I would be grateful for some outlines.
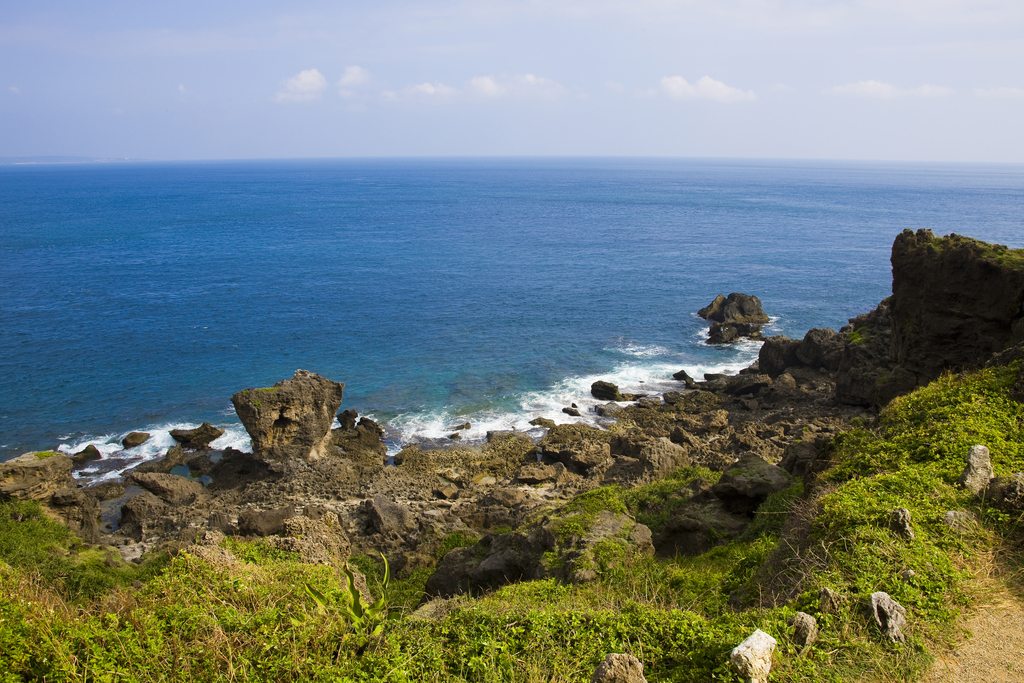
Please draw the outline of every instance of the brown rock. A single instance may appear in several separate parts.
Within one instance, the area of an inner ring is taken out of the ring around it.
[[[152,473],[133,473],[129,478],[131,482],[152,493],[165,502],[175,506],[192,504],[204,491],[202,484],[177,475],[154,472]]]
[[[211,442],[224,434],[225,430],[214,428],[209,422],[204,422],[201,426],[190,430],[182,430],[178,429],[169,431],[171,436],[185,447],[194,450],[207,448]]]
[[[237,414],[251,437],[254,453],[267,459],[282,461],[293,459],[313,460],[328,454],[331,438],[330,428],[342,401],[344,384],[332,381],[305,370],[297,370],[291,379],[279,382],[272,387],[261,389],[248,389],[235,394],[232,398]]]
[[[639,660],[631,655],[611,653],[607,655],[605,659],[599,664],[592,676],[591,683],[648,683],[643,674],[643,665]]]
[[[151,436],[149,433],[141,432],[130,432],[122,441],[122,445],[124,449],[129,449],[134,448],[146,442]]]

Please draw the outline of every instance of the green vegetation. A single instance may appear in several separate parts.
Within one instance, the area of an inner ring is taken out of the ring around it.
[[[256,388],[255,391],[260,392],[270,392],[270,393],[278,391],[278,387],[263,387],[261,388]]]
[[[261,543],[223,542],[236,560],[209,562],[188,551],[139,566],[108,567],[32,504],[0,504],[0,679],[5,680],[113,680],[113,671],[125,680],[436,681],[586,681],[607,652],[630,652],[642,660],[649,681],[737,681],[728,664],[730,650],[757,627],[779,640],[771,681],[915,680],[930,664],[931,654],[961,636],[962,616],[973,600],[973,575],[996,551],[1020,544],[1019,520],[986,508],[955,485],[970,446],[980,442],[990,448],[997,476],[1024,469],[1024,406],[1006,397],[1019,366],[944,378],[887,406],[873,431],[860,424],[835,439],[829,448],[831,469],[771,496],[739,538],[696,557],[662,558],[632,556],[614,538],[597,545],[592,558],[601,570],[594,581],[573,585],[550,579],[509,585],[488,594],[436,602],[413,617],[431,569],[420,567],[388,581],[388,567],[377,558],[353,555],[349,565],[365,574],[373,605],[382,605],[371,627],[352,619],[355,578],[331,567],[302,564],[296,556]],[[633,489],[605,487],[580,495],[557,512],[565,538],[585,532],[602,511],[631,514],[657,532],[694,489],[717,480],[718,472],[686,467],[657,482]],[[891,644],[873,622],[867,605],[871,592],[884,590],[908,609],[907,643]],[[800,656],[789,622],[798,609],[817,616],[821,635],[809,652]],[[915,539],[909,541],[888,529],[888,514],[898,506],[910,509]],[[973,512],[980,524],[965,533],[946,526],[942,516],[951,509]],[[836,614],[822,614],[817,594],[826,586],[848,598]],[[475,542],[468,533],[445,537],[437,556]]]
[[[62,455],[60,453],[53,451],[41,451],[33,453],[37,459],[44,459],[58,455]]]
[[[866,342],[869,334],[869,329],[865,325],[849,333],[847,336],[848,341],[852,344],[860,345]]]

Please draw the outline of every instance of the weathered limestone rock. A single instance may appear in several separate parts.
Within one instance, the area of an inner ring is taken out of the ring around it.
[[[843,356],[845,336],[840,334],[829,328],[817,328],[809,330],[796,349],[795,355],[802,365],[813,368],[823,367],[832,373],[838,369]]]
[[[134,469],[134,473],[156,472],[169,473],[172,468],[185,464],[185,455],[181,444],[178,443],[168,450],[164,458],[143,463]]]
[[[378,494],[371,499],[367,499],[363,504],[364,510],[368,513],[371,524],[376,531],[385,536],[400,536],[413,531],[417,528],[417,523],[414,517],[407,508],[394,502],[385,496]]]
[[[214,428],[209,422],[204,422],[201,426],[190,430],[184,430],[176,429],[170,431],[170,436],[187,448],[195,450],[207,448],[211,442],[224,434],[225,430]]]
[[[884,634],[894,641],[901,642],[906,638],[901,629],[906,626],[906,611],[904,607],[894,600],[886,592],[874,592],[871,597],[871,607],[876,621]]]
[[[914,540],[915,536],[911,522],[911,512],[906,508],[901,507],[890,512],[888,522],[888,526],[890,530],[908,540]]]
[[[177,475],[155,472],[150,473],[134,473],[129,477],[129,481],[152,493],[165,502],[175,506],[192,504],[204,491],[202,484]]]
[[[548,482],[555,482],[562,476],[565,471],[565,467],[561,462],[551,465],[536,463],[530,463],[522,466],[516,474],[516,480],[521,483],[531,485],[540,484]]]
[[[56,492],[61,489],[76,486],[71,476],[72,460],[65,455],[48,451],[27,453],[0,464],[0,500],[8,499],[46,501]]]
[[[130,432],[122,441],[122,445],[124,449],[129,449],[134,448],[146,442],[151,436],[149,433],[141,432]]]
[[[742,375],[731,376],[726,378],[725,393],[736,396],[753,394],[760,390],[768,387],[772,385],[772,380],[767,374],[740,374]]]
[[[773,379],[784,373],[787,368],[797,366],[801,364],[797,356],[797,351],[801,342],[782,335],[776,335],[766,339],[759,352],[758,361],[760,371]]]
[[[530,421],[529,424],[535,426],[544,427],[542,428],[550,429],[556,426],[556,424],[553,420],[546,418],[541,417],[537,417]]]
[[[1018,473],[1010,477],[997,477],[991,480],[983,493],[984,499],[993,506],[1005,512],[1015,513],[1024,512],[1024,475]]]
[[[688,388],[692,388],[696,381],[684,370],[680,370],[672,375],[673,379],[684,382]]]
[[[918,377],[919,384],[930,382],[948,368],[968,368],[982,364],[994,353],[1024,339],[1024,327],[1021,323],[1024,298],[1024,269],[1021,265],[1023,252],[957,235],[936,238],[930,230],[904,231],[895,239],[892,249],[893,280],[892,315],[892,347],[893,361]]]
[[[102,454],[95,445],[88,445],[82,450],[74,454],[71,458],[74,465],[82,465],[88,462],[98,460],[102,458]]]
[[[789,474],[779,467],[769,464],[755,454],[745,454],[732,466],[723,473],[718,483],[713,486],[711,490],[723,503],[727,511],[736,514],[748,514],[756,510],[771,494],[784,489],[792,484],[792,479]]]
[[[990,480],[995,476],[991,463],[989,448],[982,445],[976,445],[971,447],[968,454],[968,463],[960,477],[958,482],[960,486],[974,494],[978,494],[988,486]]]
[[[698,315],[704,319],[724,323],[742,324],[741,323],[762,325],[768,323],[770,319],[763,311],[760,300],[755,296],[739,293],[732,293],[727,297],[719,294],[712,303],[698,311]]]
[[[623,401],[627,399],[619,392],[618,386],[613,383],[605,381],[595,381],[591,387],[591,394],[599,400],[610,401]]]
[[[591,678],[591,683],[647,683],[646,679],[643,674],[643,665],[639,660],[631,655],[611,653],[599,664]]]
[[[772,658],[777,642],[773,637],[758,629],[732,651],[730,659],[737,672],[744,678],[747,683],[767,683],[772,663]]]
[[[284,530],[286,520],[295,516],[294,506],[288,505],[280,508],[269,510],[246,510],[239,514],[238,521],[238,532],[242,535],[251,535],[264,537],[279,534]]]
[[[949,511],[944,514],[942,522],[955,531],[965,532],[977,527],[977,519],[973,514],[967,511],[959,510],[955,511]]]
[[[847,601],[846,597],[827,587],[823,587],[819,592],[819,608],[822,614],[834,614],[838,612]]]
[[[577,408],[569,407],[562,408],[562,412],[568,415],[576,417],[582,416]]]
[[[793,622],[794,630],[793,642],[802,648],[807,648],[815,642],[818,636],[818,628],[816,619],[812,616],[803,612],[798,612],[795,617]]]
[[[305,370],[297,370],[291,379],[280,381],[272,387],[261,389],[247,389],[231,397],[237,413],[252,441],[254,453],[266,459],[282,461],[293,459],[314,460],[327,454],[331,440],[331,427],[342,400],[344,384],[332,381]]]

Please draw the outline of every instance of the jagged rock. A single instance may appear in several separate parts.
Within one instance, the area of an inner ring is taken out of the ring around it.
[[[797,352],[801,342],[782,335],[767,337],[759,352],[758,361],[760,371],[774,379],[783,373],[786,369],[800,364]]]
[[[803,476],[808,472],[818,456],[820,448],[817,442],[813,440],[801,440],[788,446],[785,453],[779,464],[780,467],[796,477]]]
[[[739,293],[732,293],[727,297],[719,294],[712,303],[698,311],[698,315],[705,319],[723,323],[741,323],[762,325],[768,323],[770,319],[763,311],[760,300],[755,296]]]
[[[164,502],[148,491],[142,493],[131,498],[122,505],[120,519],[119,533],[140,541],[147,537],[150,532],[158,532],[171,528],[172,524],[168,516],[172,511],[171,506]]]
[[[901,630],[906,626],[906,611],[904,607],[894,600],[886,592],[876,592],[871,595],[871,603],[872,611],[876,621],[885,635],[895,642],[903,642],[905,637]]]
[[[367,513],[371,524],[376,532],[389,537],[401,536],[417,529],[417,523],[415,518],[406,507],[398,504],[382,495],[379,494],[363,502],[363,508]]]
[[[134,473],[129,477],[129,481],[152,493],[165,502],[175,506],[190,505],[203,493],[204,489],[201,483],[189,480],[177,475],[153,472],[154,473]]]
[[[659,477],[664,476],[681,467],[689,466],[691,461],[686,450],[673,442],[668,438],[660,437],[643,443],[637,451],[635,457],[642,462],[648,463],[654,476]]]
[[[570,407],[562,407],[562,412],[566,414],[571,416],[580,417],[581,415],[578,409]]]
[[[233,527],[230,516],[226,512],[216,511],[209,514],[207,525],[211,530],[225,534],[231,533]]]
[[[350,542],[340,526],[336,515],[324,515],[320,520],[312,520],[303,516],[290,517],[283,521],[279,537],[268,538],[269,544],[276,548],[297,554],[302,563],[339,566],[350,556]]]
[[[281,381],[266,389],[248,389],[237,393],[231,398],[237,413],[252,441],[254,453],[269,460],[286,461],[292,459],[314,460],[327,454],[331,443],[331,426],[342,401],[344,384],[332,381],[305,370],[297,370],[291,379]]]
[[[45,503],[58,490],[76,486],[71,476],[72,460],[65,455],[48,451],[26,453],[0,464],[0,500],[14,499],[21,500],[35,500]]]
[[[337,417],[341,430],[355,430],[358,416],[357,411],[353,409],[348,409],[338,414]]]
[[[732,650],[730,660],[737,672],[749,683],[767,683],[772,663],[772,658],[777,642],[774,638],[757,628],[753,634]]]
[[[970,448],[968,455],[968,462],[959,479],[958,485],[974,494],[978,494],[988,486],[990,480],[995,476],[991,463],[989,448],[982,445],[975,445]]]
[[[845,337],[829,328],[817,328],[809,330],[796,348],[795,355],[802,365],[813,368],[823,367],[830,372],[835,372],[839,367],[844,353]]]
[[[1021,323],[1024,298],[1024,269],[1019,258],[1024,252],[956,235],[936,238],[930,230],[904,231],[895,239],[892,249],[893,280],[892,315],[892,352],[895,363],[917,376],[919,384],[926,384],[948,369],[968,368],[983,364],[989,357],[1016,342],[1024,341]]]
[[[611,457],[609,443],[597,443],[583,440],[577,443],[555,446],[551,446],[545,449],[545,455],[553,457],[568,467],[584,472],[588,471],[595,467],[608,463]],[[555,452],[554,448],[560,449]]]
[[[129,449],[134,448],[146,442],[152,436],[148,433],[142,432],[132,432],[126,435],[122,441],[122,445],[124,449]]]
[[[102,459],[102,454],[95,445],[90,444],[80,451],[71,456],[72,463],[77,466],[79,466],[91,461]]]
[[[977,527],[977,519],[973,514],[967,511],[957,510],[959,511],[949,511],[944,514],[943,521],[947,526],[956,531],[965,532]]]
[[[723,503],[725,509],[734,514],[749,514],[758,508],[771,494],[784,489],[792,484],[792,478],[782,469],[766,462],[755,454],[744,454],[735,464],[725,471],[711,490]]]
[[[684,370],[680,370],[672,375],[673,379],[684,382],[688,388],[692,388],[696,381]]]
[[[280,508],[268,510],[245,510],[238,515],[238,534],[243,535],[258,536],[265,537],[282,533],[286,520],[295,516],[295,508],[291,504]]]
[[[459,488],[453,484],[449,483],[441,486],[434,491],[435,496],[442,499],[451,500],[455,498],[459,495]]]
[[[546,418],[541,417],[537,417],[529,422],[530,425],[542,427],[548,429],[554,428],[556,424],[553,420]]]
[[[456,549],[446,554],[426,583],[424,591],[429,596],[446,598],[473,590],[484,590],[524,579],[540,578],[546,573],[540,557],[555,546],[555,540],[550,531],[539,527],[528,534],[516,532],[498,535],[487,535],[471,547]]]
[[[615,403],[608,403],[606,404],[600,404],[594,407],[596,415],[604,417],[615,417],[622,412],[625,408]]]
[[[709,330],[708,344],[722,344],[734,342],[740,340],[740,330],[738,325],[717,322],[712,324]]]
[[[772,380],[767,374],[745,374],[726,378],[725,393],[737,396],[749,395],[757,392],[772,385]]]
[[[529,463],[521,467],[516,475],[516,480],[521,483],[531,485],[540,484],[548,482],[557,482],[565,471],[565,466],[561,463],[557,463],[550,465],[539,463]]]
[[[99,542],[99,526],[97,521],[101,510],[96,499],[77,488],[69,487],[56,491],[47,502],[49,509],[56,513],[57,517],[74,533],[87,542],[94,543]]]
[[[619,392],[617,385],[606,381],[595,381],[591,387],[591,395],[599,400],[610,401],[623,401],[627,399]]]
[[[911,512],[906,508],[900,507],[890,512],[888,521],[888,525],[890,530],[908,540],[914,540],[915,537],[911,522]]]
[[[793,623],[794,631],[793,642],[802,648],[808,647],[814,643],[818,636],[818,628],[816,619],[812,616],[803,612],[798,612],[795,616]]]
[[[1014,513],[1024,512],[1024,475],[1017,473],[1010,477],[997,477],[992,479],[984,491],[984,499],[991,505],[1005,512]]]
[[[836,614],[848,600],[844,596],[827,587],[823,587],[819,592],[818,598],[820,611],[824,614]]]
[[[591,683],[648,683],[643,674],[643,665],[639,660],[631,655],[611,653],[607,655],[595,670],[590,680]]]
[[[185,460],[185,455],[181,444],[178,443],[168,450],[164,458],[146,462],[138,466],[134,470],[135,473],[157,472],[168,473],[173,468],[184,464]]]
[[[194,429],[188,430],[175,429],[170,431],[171,436],[185,447],[194,450],[207,448],[211,442],[224,434],[225,430],[214,428],[209,422],[204,422],[201,426]]]

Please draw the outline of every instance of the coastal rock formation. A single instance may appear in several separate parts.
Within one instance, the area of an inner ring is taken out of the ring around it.
[[[759,629],[732,650],[730,660],[734,668],[747,683],[767,683],[772,663],[772,657],[778,641]]]
[[[186,448],[193,450],[203,449],[208,447],[210,443],[224,434],[225,430],[214,428],[209,422],[204,422],[201,426],[190,430],[175,429],[170,431],[170,435],[178,442]]]
[[[65,455],[49,451],[27,453],[0,464],[0,499],[34,500],[42,502],[46,501],[59,490],[76,486],[71,476],[72,460]]]
[[[610,401],[622,401],[626,400],[619,391],[618,386],[610,382],[604,381],[597,381],[592,384],[591,389],[591,395],[599,400]]]
[[[299,369],[292,378],[263,389],[249,389],[236,393],[231,400],[242,423],[251,438],[254,454],[272,461],[285,461],[293,459],[314,460],[327,454],[331,442],[330,429],[342,401],[344,384],[329,380],[309,371]]]
[[[718,482],[710,489],[723,502],[725,509],[734,514],[749,514],[758,508],[771,494],[786,488],[792,483],[792,479],[786,471],[779,467],[768,463],[756,455],[748,454],[743,456],[731,467],[724,472]]]
[[[1024,339],[1024,250],[1014,250],[957,235],[936,238],[930,230],[905,231],[896,238],[892,248],[893,294],[891,307],[893,322],[892,360],[917,377],[918,385],[930,382],[945,370],[975,367],[984,363],[992,354]]]
[[[126,435],[122,441],[122,445],[125,450],[134,448],[146,442],[151,436],[149,433],[141,432],[132,432]]]
[[[183,477],[172,474],[154,472],[152,473],[134,473],[129,477],[129,481],[152,493],[168,504],[175,505],[190,505],[203,493],[204,487],[198,482],[189,480]]]
[[[712,322],[709,332],[708,344],[722,344],[737,341],[742,337],[761,339],[760,330],[763,325],[769,322],[769,317],[763,312],[760,300],[755,296],[732,292],[728,297],[719,294],[712,303],[698,311],[699,316]]]

